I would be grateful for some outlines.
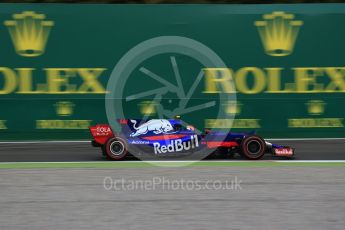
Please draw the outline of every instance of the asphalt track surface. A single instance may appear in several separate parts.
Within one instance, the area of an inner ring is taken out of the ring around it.
[[[101,153],[100,148],[92,147],[89,142],[82,142],[78,143],[64,142],[62,143],[50,142],[32,143],[0,143],[0,162],[55,162],[86,161],[101,161],[105,160]],[[335,140],[296,140],[292,141],[282,140],[273,142],[283,145],[288,145],[294,147],[296,150],[295,160],[345,160],[345,140],[341,139]],[[269,156],[263,158],[267,160],[281,159]],[[230,160],[244,160],[236,156],[235,159]]]
[[[0,229],[12,230],[31,229],[102,229],[139,229],[143,230],[162,229],[206,230],[211,229],[268,229],[344,229],[345,223],[344,215],[345,211],[345,167],[334,166],[312,167],[295,166],[294,162],[291,166],[277,167],[213,167],[203,166],[170,168],[162,167],[94,169],[0,169]],[[107,182],[106,177],[111,179]]]
[[[0,229],[12,230],[33,229],[71,229],[75,230],[94,229],[140,229],[144,230],[161,229],[207,230],[212,229],[263,229],[267,230],[280,229],[344,229],[345,223],[344,215],[345,211],[345,167],[329,164],[322,166],[302,166],[294,162],[281,166],[215,166],[211,164],[203,166],[163,167],[154,166],[144,167],[119,167],[121,162],[110,168],[77,168],[17,169],[0,169]],[[90,143],[46,143],[1,143],[0,158],[2,162],[29,161],[50,161],[103,161],[99,149],[90,147]],[[328,140],[326,141],[282,141],[278,143],[293,145],[297,151],[296,160],[344,160],[345,140]]]

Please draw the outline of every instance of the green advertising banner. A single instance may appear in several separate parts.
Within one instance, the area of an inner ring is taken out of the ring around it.
[[[67,139],[89,139],[88,126],[100,123],[108,123],[122,118],[171,117],[179,114],[187,122],[193,124],[199,129],[225,129],[235,131],[248,131],[255,130],[264,137],[281,138],[345,137],[345,29],[345,4],[253,5],[124,5],[0,4],[0,140]]]

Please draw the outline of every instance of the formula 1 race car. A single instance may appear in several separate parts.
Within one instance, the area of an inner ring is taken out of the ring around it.
[[[260,159],[267,153],[277,156],[284,157],[292,157],[294,154],[294,149],[287,146],[282,146],[270,143],[254,133],[238,133],[230,132],[210,131],[200,134],[196,132],[194,127],[190,125],[184,125],[180,119],[159,119],[141,120],[119,119],[118,121],[121,126],[121,133],[114,133],[110,125],[102,124],[89,127],[91,133],[93,137],[92,144],[95,147],[101,147],[104,155],[110,160],[122,160],[128,155],[136,155],[131,153],[140,151],[155,157],[162,156],[182,156],[187,154],[191,155],[201,149],[206,149],[211,154],[215,153],[223,155],[225,157],[231,157],[236,153],[250,160],[256,160]]]

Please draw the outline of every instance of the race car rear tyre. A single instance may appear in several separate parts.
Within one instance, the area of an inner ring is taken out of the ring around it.
[[[107,141],[103,147],[104,148],[103,150],[107,158],[107,159],[115,161],[124,159],[128,153],[128,151],[127,144],[125,140],[119,137],[115,137],[117,138],[112,138]]]
[[[241,155],[242,155],[248,159],[251,160],[256,160],[261,159],[264,155],[266,150],[266,146],[265,141],[260,137],[255,135],[251,135],[244,138],[241,143]]]

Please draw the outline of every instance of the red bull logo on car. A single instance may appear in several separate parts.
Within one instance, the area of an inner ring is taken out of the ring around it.
[[[136,131],[130,134],[131,137],[135,137],[146,134],[149,132],[153,132],[155,134],[167,133],[174,130],[173,126],[171,124],[168,120],[164,119],[152,119],[136,127],[137,121],[135,120],[131,120],[133,127]]]
[[[171,140],[169,144],[164,145],[158,142],[153,143],[154,151],[155,154],[170,153],[177,152],[186,151],[199,147],[199,143],[197,135],[191,135],[190,138],[190,140],[186,141],[183,142],[182,139]]]

